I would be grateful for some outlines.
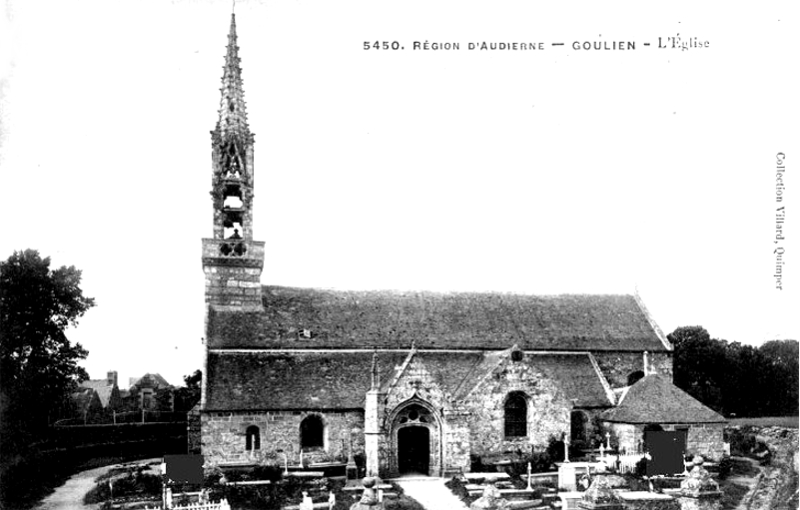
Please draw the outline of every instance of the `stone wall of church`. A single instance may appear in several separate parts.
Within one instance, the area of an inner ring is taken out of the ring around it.
[[[471,408],[471,449],[473,454],[478,455],[520,450],[528,453],[532,449],[539,451],[544,450],[552,439],[559,439],[570,432],[570,411],[572,406],[555,383],[523,360],[516,362],[509,359],[496,368],[485,380],[481,381],[469,397],[468,404]],[[505,403],[510,392],[523,392],[527,401],[527,436],[510,438],[505,436]]]
[[[300,460],[300,422],[308,416],[314,414],[323,418],[325,448],[302,452],[305,460],[312,462],[334,460],[346,460],[352,434],[354,454],[364,455],[364,416],[362,411],[333,412],[283,411],[268,411],[264,412],[233,413],[209,412],[201,414],[202,426],[202,450],[207,462],[213,465],[248,463],[282,465],[284,461],[284,455],[276,450],[281,450],[286,453],[290,464],[298,464]],[[251,426],[258,426],[260,435],[260,448],[246,451],[246,430]]]
[[[643,352],[594,352],[593,354],[603,374],[612,388],[627,387],[629,374],[639,371],[644,371],[644,357]],[[672,352],[660,352],[658,353],[648,353],[647,357],[649,366],[648,373],[657,373],[666,375],[672,378]]]
[[[449,477],[462,473],[469,472],[471,464],[471,435],[470,426],[472,422],[472,415],[468,410],[462,409],[450,409],[445,412],[445,456],[446,460],[442,476]]]

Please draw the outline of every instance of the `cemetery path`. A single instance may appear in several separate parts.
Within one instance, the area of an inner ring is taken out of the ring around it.
[[[735,510],[749,510],[757,490],[762,480],[763,470],[758,461],[745,457],[732,457],[733,459],[744,462],[750,463],[756,473],[751,475],[735,475],[728,478],[728,481],[747,488],[748,492],[744,495]]]
[[[395,479],[394,482],[398,484],[403,490],[406,495],[415,499],[428,510],[467,510],[467,508],[460,499],[455,496],[445,485],[445,479],[441,478],[418,477],[420,478]]]
[[[55,491],[44,499],[36,508],[36,510],[57,510],[80,509],[90,509],[99,508],[100,504],[94,505],[83,505],[83,496],[95,485],[95,479],[109,470],[113,466],[106,466],[77,473],[68,479],[65,484],[55,489]]]
[[[79,472],[71,477],[61,486],[55,489],[55,491],[44,499],[34,510],[90,510],[99,509],[102,504],[83,505],[83,499],[86,493],[94,487],[96,478],[100,476],[119,464],[114,464]],[[135,461],[138,463],[147,463],[155,459]]]

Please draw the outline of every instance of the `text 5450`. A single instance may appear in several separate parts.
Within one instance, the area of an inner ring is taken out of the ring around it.
[[[363,44],[363,50],[402,50],[404,49],[398,41],[376,41],[372,42],[366,41]]]

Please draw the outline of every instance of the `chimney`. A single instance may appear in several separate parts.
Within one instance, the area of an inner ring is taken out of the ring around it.
[[[118,384],[118,375],[117,371],[111,371],[107,372],[107,385],[112,386],[117,386]]]

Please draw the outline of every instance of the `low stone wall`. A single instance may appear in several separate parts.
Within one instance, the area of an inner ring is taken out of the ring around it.
[[[698,454],[709,460],[719,461],[725,455],[723,434],[724,424],[688,424],[686,454]],[[640,453],[644,443],[644,425],[638,424],[610,423],[604,422],[603,428],[611,433],[612,445],[616,444],[621,451],[632,453]],[[664,431],[674,431],[687,426],[683,424],[660,424]]]
[[[757,441],[764,443],[772,454],[770,461],[762,467],[762,475],[756,486],[745,498],[748,508],[765,508],[780,510],[794,510],[798,508],[798,429],[792,429],[780,427],[753,428],[752,433],[756,435]],[[730,427],[730,429],[738,429],[741,427]]]

